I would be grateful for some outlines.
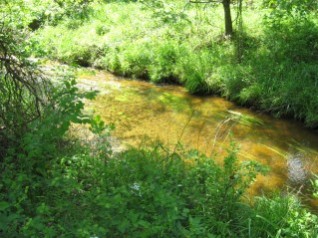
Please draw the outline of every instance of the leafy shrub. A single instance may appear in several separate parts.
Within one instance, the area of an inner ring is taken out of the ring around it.
[[[30,17],[30,21],[29,26],[32,30],[36,30],[42,26],[46,24],[51,24],[55,25],[63,19],[66,19],[70,28],[75,28],[82,24],[83,19],[87,19],[88,15],[90,11],[90,6],[94,0],[57,0],[53,1],[49,0],[35,0],[37,1],[31,0],[27,6]]]
[[[82,145],[80,151],[77,146],[67,153],[69,146],[59,151],[53,149],[55,160],[45,160],[41,166],[33,166],[32,173],[27,169],[31,166],[22,167],[6,161],[7,169],[1,176],[1,194],[0,213],[1,217],[0,234],[4,236],[30,237],[35,236],[58,237],[86,237],[90,236],[105,237],[119,237],[123,236],[136,237],[248,237],[273,237],[278,234],[293,237],[312,237],[317,230],[317,217],[302,208],[294,197],[257,198],[253,206],[242,203],[242,197],[257,173],[265,170],[253,162],[239,163],[233,149],[226,158],[222,166],[214,164],[213,159],[200,155],[197,151],[170,153],[160,145],[152,149],[130,149],[111,158],[106,154],[96,157],[91,157],[89,152]],[[20,164],[25,164],[29,157],[20,157]],[[37,155],[37,159],[47,157],[47,153]]]
[[[294,196],[277,196],[277,195],[271,198],[267,198],[263,197],[256,200],[254,208],[255,216],[250,222],[251,230],[250,230],[252,237],[315,237],[318,235],[317,216],[305,210],[301,205],[298,199]]]
[[[20,14],[23,12],[19,7],[11,3],[0,2],[0,22],[1,26],[0,33],[0,120],[0,145],[1,155],[5,154],[8,148],[14,145],[28,130],[29,124],[42,116],[43,109],[50,101],[50,96],[51,84],[48,79],[44,77],[37,67],[36,63],[30,60],[31,51],[32,45],[29,41],[29,34],[24,21],[19,21]],[[2,161],[2,155],[0,161]]]
[[[33,171],[28,170],[14,166],[1,175],[3,179],[1,184],[6,193],[1,193],[1,214],[4,221],[0,231],[4,236],[13,234],[30,237],[42,234],[47,236],[84,237],[95,235],[100,237],[109,236],[113,237],[122,236],[136,237],[197,236],[220,235],[225,236],[237,233],[241,222],[238,216],[241,208],[240,199],[260,168],[253,163],[239,165],[234,154],[230,154],[225,160],[223,168],[218,166],[210,159],[195,152],[179,155],[175,153],[167,154],[158,148],[151,150],[130,150],[119,155],[112,159],[106,158],[91,158],[86,152],[69,156],[65,155],[53,160],[44,160],[41,165],[32,163]],[[37,153],[36,157],[29,157],[33,161],[37,161],[41,158],[45,158],[46,153],[41,154]],[[21,158],[20,163],[25,164],[25,160]]]
[[[87,98],[92,98],[96,92],[82,93],[79,92],[75,85],[75,81],[70,79],[64,75],[60,80],[60,84],[52,87],[52,99],[48,105],[44,107],[42,117],[35,120],[27,124],[28,128],[15,143],[9,147],[1,162],[0,207],[0,234],[5,237],[34,237],[38,236],[55,237],[61,232],[59,225],[55,226],[56,220],[60,215],[60,206],[64,207],[63,202],[65,198],[72,202],[71,190],[78,188],[77,181],[72,179],[64,179],[64,170],[55,170],[55,167],[62,155],[66,156],[69,152],[70,146],[64,138],[67,131],[72,123],[90,123],[95,128],[99,128],[103,126],[92,118],[82,114],[83,104],[82,99]],[[56,199],[54,205],[50,206],[52,200],[58,193],[61,197]],[[58,183],[62,180],[61,184]]]

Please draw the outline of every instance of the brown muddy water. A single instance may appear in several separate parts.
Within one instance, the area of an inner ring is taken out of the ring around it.
[[[167,85],[160,86],[145,82],[120,78],[106,72],[98,71],[82,70],[79,74],[79,87],[85,89],[96,89],[100,91],[95,101],[87,102],[88,108],[101,116],[106,123],[113,123],[116,129],[111,134],[126,146],[142,146],[157,140],[173,149],[178,142],[182,143],[185,149],[196,149],[203,153],[213,156],[218,162],[222,162],[230,143],[234,142],[240,148],[238,156],[240,160],[254,160],[270,167],[270,172],[265,176],[259,175],[249,192],[252,195],[267,193],[268,191],[281,190],[291,185],[311,173],[318,173],[318,134],[306,129],[299,123],[292,121],[278,119],[240,107],[219,97],[202,97],[190,95],[183,87]],[[310,195],[306,195],[307,200],[314,207],[318,206],[317,200],[312,199]],[[289,175],[297,178],[289,178]],[[303,183],[300,180],[295,183]]]

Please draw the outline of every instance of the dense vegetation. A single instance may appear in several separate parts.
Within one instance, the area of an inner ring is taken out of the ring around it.
[[[74,77],[62,67],[45,72],[30,56],[49,56],[67,62],[106,68],[116,73],[149,79],[155,82],[182,82],[192,92],[217,92],[239,101],[284,114],[291,114],[305,120],[311,126],[317,122],[315,111],[317,73],[314,67],[317,47],[314,43],[317,25],[309,8],[290,8],[295,15],[295,23],[283,12],[272,17],[280,21],[267,20],[268,26],[252,33],[252,27],[234,36],[232,41],[225,39],[209,25],[214,17],[211,11],[217,13],[218,9],[203,9],[201,5],[189,6],[188,10],[181,12],[181,3],[159,2],[155,5],[145,2],[125,2],[101,3],[84,0],[52,1],[0,1],[0,222],[0,237],[13,237],[314,237],[318,236],[318,217],[304,208],[296,196],[289,194],[255,198],[252,203],[243,197],[245,192],[257,174],[266,170],[255,162],[238,163],[235,147],[231,148],[222,166],[215,164],[213,160],[195,151],[180,150],[171,152],[159,144],[150,149],[131,149],[114,155],[108,142],[109,130],[99,118],[83,113],[83,99],[92,99],[97,92],[82,92],[77,88]],[[89,140],[71,137],[70,130],[73,124],[86,124],[94,136]],[[309,12],[307,18],[297,18],[298,10]],[[237,41],[243,43],[242,50],[237,48]],[[286,43],[284,36],[292,40]],[[296,90],[298,95],[289,94]]]
[[[98,67],[122,75],[150,80],[154,82],[171,82],[184,84],[191,93],[216,93],[242,104],[281,116],[293,117],[302,120],[310,127],[317,127],[318,119],[317,113],[318,103],[317,97],[318,67],[318,47],[316,39],[318,38],[317,1],[244,1],[241,8],[236,4],[232,5],[235,33],[232,37],[223,37],[223,10],[221,4],[186,4],[182,1],[166,1],[146,1],[115,1],[105,4],[97,3],[93,5],[84,20],[69,18],[57,25],[44,27],[35,37],[38,43],[38,52],[67,63]]]

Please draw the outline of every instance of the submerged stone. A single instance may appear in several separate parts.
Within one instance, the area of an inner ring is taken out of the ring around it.
[[[308,174],[307,169],[306,171],[305,166],[301,155],[297,154],[295,155],[291,155],[289,156],[287,162],[288,174],[288,178],[292,184],[302,184],[306,182]]]

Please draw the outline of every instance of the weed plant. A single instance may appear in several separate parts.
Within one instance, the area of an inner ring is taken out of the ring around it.
[[[242,196],[256,175],[264,169],[254,162],[238,163],[235,150],[231,149],[222,166],[216,165],[212,159],[193,151],[168,152],[161,145],[151,149],[131,149],[111,157],[109,153],[102,153],[91,157],[91,147],[76,146],[59,142],[66,127],[58,127],[63,129],[57,130],[55,118],[60,122],[60,116],[53,115],[47,119],[23,137],[24,150],[18,154],[12,152],[8,154],[2,164],[1,183],[1,200],[0,207],[1,221],[0,232],[3,237],[87,237],[91,236],[104,237],[238,237],[275,237],[279,234],[297,234],[297,237],[306,237],[306,234],[316,235],[317,217],[304,210],[292,197],[271,199],[259,198],[254,206],[242,203]],[[103,125],[96,121],[91,130],[101,134]],[[69,112],[79,113],[72,105]],[[102,151],[110,151],[107,144]],[[18,158],[18,163],[13,162]]]
[[[212,159],[193,151],[168,152],[160,145],[150,149],[133,149],[111,156],[107,153],[101,153],[97,156],[92,156],[90,147],[76,146],[72,143],[58,145],[46,140],[45,151],[33,146],[39,140],[30,140],[30,134],[25,137],[25,153],[10,154],[1,165],[1,174],[0,233],[2,237],[317,237],[317,217],[303,208],[296,198],[289,195],[270,198],[263,197],[257,198],[254,206],[242,201],[244,193],[259,172],[264,170],[261,166],[252,162],[238,163],[235,150],[230,151],[222,166],[216,165]],[[32,138],[43,137],[40,129],[32,132]],[[13,163],[11,158],[19,156],[19,163]],[[109,145],[104,146],[103,151],[109,151]],[[37,154],[32,153],[35,149]]]

